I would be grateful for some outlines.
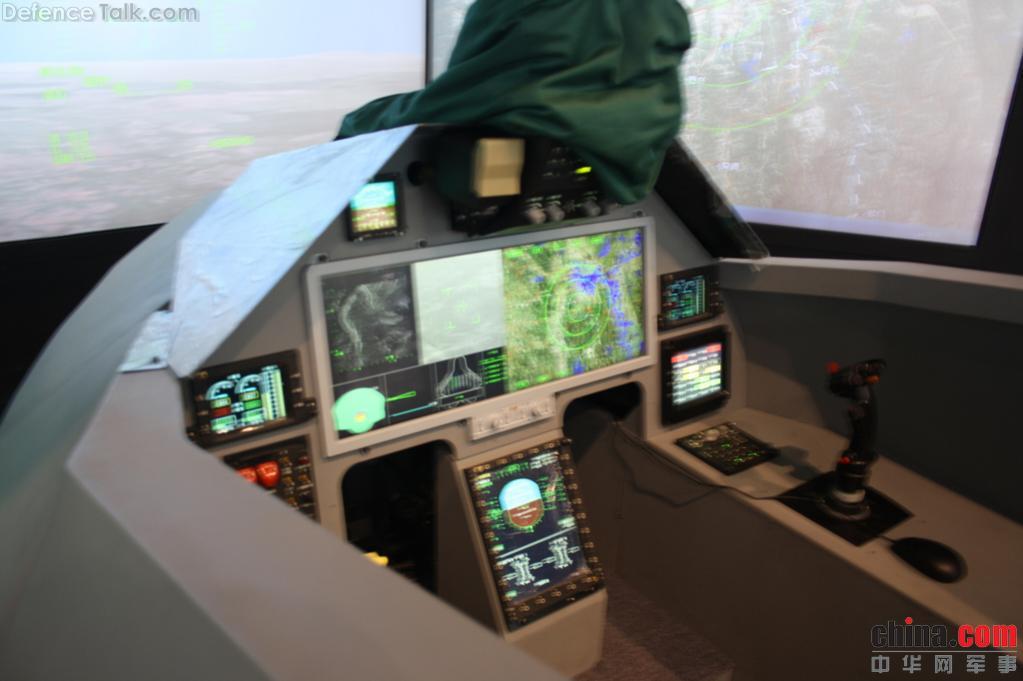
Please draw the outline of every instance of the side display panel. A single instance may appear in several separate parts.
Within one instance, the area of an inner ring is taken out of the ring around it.
[[[727,333],[725,327],[718,327],[707,332],[666,340],[661,344],[662,382],[662,423],[666,425],[677,423],[718,408],[729,398],[728,383],[728,356]]]
[[[400,264],[400,256],[379,267],[354,269],[347,263],[330,263],[312,268],[309,275],[316,350],[321,380],[329,380],[329,392],[321,385],[321,399],[330,401],[330,440],[337,441],[555,381],[577,377],[649,356],[647,349],[645,243],[646,230],[640,227],[538,242],[513,242],[509,246]]]
[[[713,266],[660,275],[660,311],[658,317],[658,329],[662,331],[679,327],[713,317],[721,313],[721,304],[717,268]]]
[[[509,629],[520,627],[599,588],[604,580],[585,519],[567,440],[560,440],[468,469],[466,476],[494,580]]]
[[[259,433],[296,424],[309,419],[316,414],[315,402],[305,397],[297,355],[294,350],[201,369],[188,379],[186,388],[193,424],[186,432],[200,446],[209,447]]]

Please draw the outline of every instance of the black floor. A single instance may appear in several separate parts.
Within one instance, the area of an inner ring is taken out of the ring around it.
[[[577,681],[725,681],[731,678],[732,663],[706,639],[686,627],[620,578],[609,576],[607,582],[609,600],[607,625],[602,659],[594,668],[577,677]]]

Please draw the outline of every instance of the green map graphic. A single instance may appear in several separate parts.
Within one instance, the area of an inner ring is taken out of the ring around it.
[[[503,250],[503,263],[505,287],[506,352],[509,390],[516,390],[618,363],[638,356],[644,349],[643,298],[643,246],[641,230],[625,230],[606,234],[574,238]]]

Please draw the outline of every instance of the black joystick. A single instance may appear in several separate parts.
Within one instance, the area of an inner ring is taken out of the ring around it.
[[[887,363],[881,359],[871,359],[843,367],[835,363],[829,365],[829,390],[836,395],[850,400],[848,411],[851,428],[849,443],[839,456],[833,472],[824,473],[779,496],[781,502],[855,545],[860,546],[880,536],[890,540],[893,553],[914,568],[932,579],[946,583],[958,581],[966,575],[966,563],[962,556],[949,547],[936,541],[918,537],[891,539],[883,534],[911,516],[910,512],[868,485],[871,467],[879,457],[876,447],[878,416],[876,389]]]
[[[851,434],[849,443],[838,459],[832,484],[825,495],[825,502],[830,512],[842,518],[850,520],[860,520],[870,516],[870,506],[866,502],[866,489],[871,465],[877,460],[876,442],[878,422],[877,400],[875,388],[886,365],[883,359],[872,359],[844,367],[831,363],[828,368],[830,375],[829,388],[833,394],[852,400],[848,412],[851,425]]]

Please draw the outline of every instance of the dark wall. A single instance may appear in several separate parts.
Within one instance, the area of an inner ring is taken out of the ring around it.
[[[1015,432],[1023,412],[1023,365],[1019,357],[1023,342],[1023,326],[878,303],[804,296],[728,291],[727,302],[737,318],[748,358],[748,399],[751,407],[847,433],[846,402],[827,391],[826,363],[833,360],[843,364],[874,357],[886,358],[889,366],[878,388],[881,454],[1018,522],[1023,522],[1023,496],[1018,489],[1023,478],[1023,436]]]
[[[4,351],[0,366],[0,414],[38,354],[58,327],[109,269],[117,261],[155,230],[157,226],[141,227],[47,239],[0,243],[0,289],[3,293]]]

